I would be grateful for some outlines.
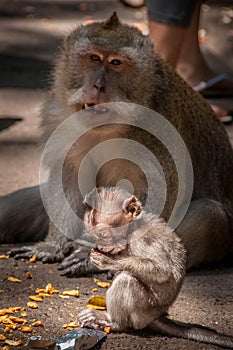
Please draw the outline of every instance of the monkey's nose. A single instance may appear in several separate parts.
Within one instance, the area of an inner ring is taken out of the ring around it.
[[[96,90],[100,93],[104,93],[105,91],[105,84],[103,76],[102,75],[98,77],[97,77],[93,83],[95,84],[93,85]]]
[[[94,86],[97,90],[97,91],[101,93],[105,93],[105,89],[104,85],[96,83],[95,82]]]

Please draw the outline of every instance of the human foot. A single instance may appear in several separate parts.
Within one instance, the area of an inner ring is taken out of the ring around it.
[[[233,82],[230,77],[228,73],[217,74],[208,66],[203,57],[200,52],[200,54],[192,55],[195,57],[189,60],[186,59],[185,60],[181,54],[175,68],[177,73],[192,87],[197,91],[198,91],[205,97],[218,97],[216,98],[225,97],[233,97]]]
[[[227,111],[221,107],[214,104],[212,104],[209,102],[212,109],[217,116],[220,120],[221,122],[225,124],[229,124],[231,123],[233,119],[232,115],[230,115],[228,111]]]
[[[194,90],[198,91],[205,97],[215,97],[219,98],[224,97],[233,97],[233,82],[229,79],[227,74],[223,72],[223,74],[218,75],[206,81],[202,81],[197,84],[197,85],[193,86]]]
[[[233,97],[233,82],[230,77],[227,73],[217,74],[213,71],[204,63],[202,65],[198,65],[198,67],[192,66],[188,63],[184,64],[176,64],[176,72],[192,87],[197,91],[199,91],[203,96],[208,97]]]
[[[217,98],[226,97],[233,97],[233,81],[229,80],[227,74],[224,73],[216,76],[214,72],[210,70],[208,66],[204,63],[202,66],[203,69],[196,73],[196,78],[194,78],[195,74],[195,70],[193,66],[192,69],[189,64],[187,65],[181,65],[182,69],[178,69],[180,68],[179,64],[176,68],[177,73],[181,75],[186,82],[195,90],[199,92],[206,98],[217,97]],[[228,124],[232,122],[233,119],[232,114],[228,109],[213,103],[209,99],[209,103],[214,112],[224,124]],[[196,80],[202,78],[207,80]],[[187,69],[191,69],[188,73]]]

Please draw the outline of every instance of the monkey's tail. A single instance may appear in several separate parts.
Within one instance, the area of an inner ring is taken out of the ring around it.
[[[159,334],[170,337],[174,337],[187,339],[215,345],[219,346],[224,348],[233,349],[233,337],[225,335],[218,333],[214,330],[203,327],[199,325],[195,325],[186,323],[183,323],[179,321],[174,321],[164,316],[162,316],[149,325],[150,328],[154,330]]]

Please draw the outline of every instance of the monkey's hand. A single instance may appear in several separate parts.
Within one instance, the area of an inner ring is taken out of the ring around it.
[[[111,326],[113,328],[108,314],[106,311],[102,311],[94,309],[85,309],[78,315],[79,323],[81,327],[84,327],[98,329],[104,329],[104,327],[109,326]]]
[[[91,251],[90,258],[90,262],[98,268],[102,270],[115,270],[117,269],[118,261],[111,257],[101,253],[100,251],[92,249]]]
[[[85,276],[91,273],[97,273],[99,272],[97,268],[93,265],[91,263],[89,258],[90,256],[90,249],[89,249],[85,247],[81,246],[77,249],[71,254],[63,260],[59,268],[59,270],[63,270],[62,275],[64,275],[68,277],[76,277]]]

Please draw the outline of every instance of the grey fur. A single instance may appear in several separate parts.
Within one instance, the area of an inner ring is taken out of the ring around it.
[[[116,272],[116,276],[106,294],[106,301],[107,311],[101,311],[94,309],[87,309],[81,312],[78,317],[82,327],[99,328],[111,326],[114,331],[125,331],[129,329],[141,329],[148,326],[160,334],[168,336],[179,337],[217,345],[228,348],[233,348],[233,337],[222,335],[210,330],[189,324],[173,321],[165,316],[179,293],[185,274],[185,250],[178,236],[169,228],[163,220],[142,210],[141,203],[133,196],[119,188],[103,188],[93,191],[88,195],[90,203],[94,203],[96,209],[87,208],[85,216],[85,224],[86,230],[96,242],[98,250],[92,250],[90,260],[95,266],[102,270],[111,269]],[[116,247],[120,246],[119,241],[127,240],[127,246],[122,250],[114,253],[113,249],[116,236],[113,229],[118,227]],[[111,207],[118,208],[118,211],[112,212]],[[114,235],[110,241],[111,231]],[[128,226],[126,231],[123,222]]]

